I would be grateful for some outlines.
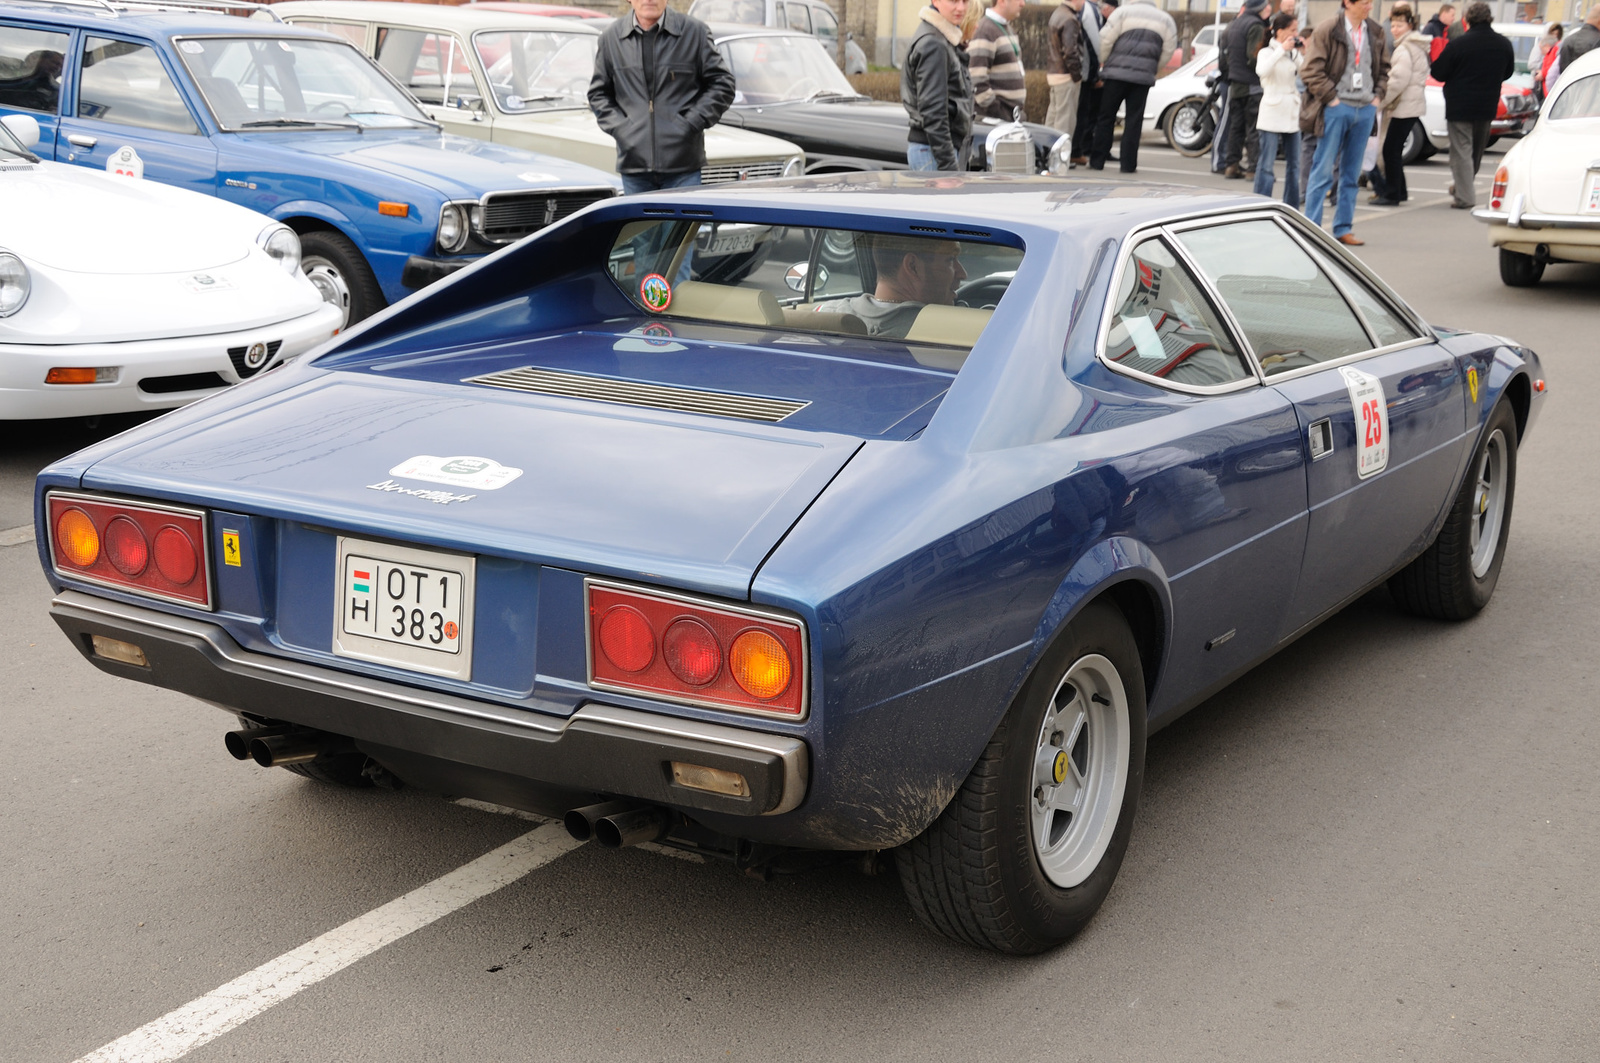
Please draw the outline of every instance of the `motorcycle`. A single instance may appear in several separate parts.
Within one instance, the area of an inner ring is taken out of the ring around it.
[[[1169,111],[1164,122],[1163,132],[1171,146],[1185,157],[1197,157],[1204,154],[1211,146],[1221,119],[1221,102],[1222,84],[1219,73],[1215,71],[1206,77],[1207,95],[1187,97]]]

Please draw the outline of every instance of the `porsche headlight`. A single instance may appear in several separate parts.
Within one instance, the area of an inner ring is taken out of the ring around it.
[[[1072,138],[1071,134],[1064,134],[1055,141],[1048,155],[1047,171],[1050,175],[1065,176],[1071,168],[1071,146]]]
[[[285,225],[275,224],[263,229],[257,238],[257,242],[269,256],[283,268],[285,272],[293,275],[299,271],[301,259],[301,245],[297,234]]]
[[[0,318],[8,317],[21,309],[26,302],[31,291],[31,277],[26,266],[18,256],[6,251],[0,251]]]
[[[804,156],[797,156],[790,159],[783,170],[783,177],[793,177],[802,175],[804,172]]]
[[[468,207],[462,204],[448,203],[442,207],[437,235],[437,244],[440,252],[451,253],[458,252],[466,246],[470,232]]]

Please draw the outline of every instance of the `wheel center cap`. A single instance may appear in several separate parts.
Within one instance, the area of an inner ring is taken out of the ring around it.
[[[1068,773],[1069,758],[1065,751],[1057,751],[1052,766],[1052,773],[1055,785],[1059,785],[1066,780]]]

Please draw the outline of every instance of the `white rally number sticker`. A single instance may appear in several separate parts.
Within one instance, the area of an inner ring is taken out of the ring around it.
[[[144,163],[132,146],[122,146],[108,158],[105,167],[109,175],[142,180],[144,173]]]
[[[1389,455],[1389,427],[1386,399],[1381,379],[1351,367],[1343,367],[1341,373],[1345,379],[1355,419],[1356,460],[1358,477],[1363,479],[1383,471],[1387,466]]]

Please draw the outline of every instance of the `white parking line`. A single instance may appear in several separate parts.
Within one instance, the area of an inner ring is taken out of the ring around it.
[[[403,896],[342,925],[81,1058],[77,1063],[169,1063],[372,953],[509,884],[579,846],[560,823],[548,823]]]

